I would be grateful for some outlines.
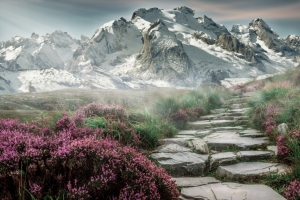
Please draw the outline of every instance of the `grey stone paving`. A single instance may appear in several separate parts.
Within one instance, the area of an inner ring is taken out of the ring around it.
[[[285,200],[285,198],[280,195],[269,187],[265,185],[257,184],[259,185],[249,185],[234,183],[228,183],[218,183],[205,185],[194,187],[183,188],[181,191],[181,195],[180,199],[185,200],[195,199],[200,200]]]
[[[219,177],[225,177],[231,179],[246,179],[264,176],[268,175],[277,174],[283,173],[288,171],[288,166],[287,166],[283,164],[274,163],[254,162],[242,162],[237,164],[225,166],[219,166],[215,174]]]
[[[179,177],[177,178],[173,178],[176,182],[177,186],[182,187],[191,187],[204,185],[214,183],[219,183],[220,181],[213,177]]]
[[[185,200],[263,200],[281,200],[286,199],[267,186],[258,184],[254,185],[234,183],[222,183],[213,177],[201,177],[207,172],[215,172],[216,177],[224,177],[229,180],[241,180],[275,174],[279,174],[284,173],[290,170],[289,166],[282,164],[261,161],[268,160],[277,154],[277,146],[269,146],[263,151],[250,149],[262,149],[269,143],[268,139],[265,134],[245,126],[249,119],[245,115],[249,108],[245,108],[249,93],[244,96],[236,96],[220,109],[212,110],[210,115],[202,116],[199,121],[188,123],[188,130],[183,130],[177,133],[176,138],[167,138],[160,141],[161,146],[151,156],[156,162],[160,166],[166,169],[174,178],[178,186],[182,188],[180,199]]]
[[[156,160],[159,166],[163,168],[173,176],[175,177],[182,176],[199,176],[203,175],[204,172],[208,161],[208,155],[203,155],[190,152],[179,152],[177,153],[157,153],[151,154],[151,157]]]

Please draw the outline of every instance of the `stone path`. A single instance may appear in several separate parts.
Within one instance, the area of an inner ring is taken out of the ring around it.
[[[265,185],[257,184],[241,184],[233,181],[245,180],[249,179],[254,180],[260,177],[283,173],[290,169],[285,164],[263,161],[266,160],[272,160],[276,153],[276,147],[272,146],[268,146],[268,138],[262,133],[256,130],[248,128],[245,125],[248,120],[244,113],[248,110],[246,101],[249,97],[249,93],[239,96],[235,96],[219,109],[212,110],[211,114],[206,116],[202,116],[200,121],[190,122],[187,129],[179,132],[175,138],[168,138],[161,141],[161,146],[151,156],[159,165],[167,170],[173,177],[181,191],[180,199],[185,200],[246,200],[284,200],[285,198],[280,195],[269,187]],[[218,180],[219,177],[234,182],[222,182]],[[204,177],[207,173],[214,174],[215,177]]]

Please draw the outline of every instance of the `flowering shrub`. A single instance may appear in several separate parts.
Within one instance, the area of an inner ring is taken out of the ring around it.
[[[188,121],[189,118],[187,114],[183,109],[180,109],[174,113],[171,113],[169,117],[170,119],[174,124],[176,128],[183,129],[186,125]]]
[[[287,137],[286,135],[282,135],[280,136],[279,136],[276,144],[277,146],[278,152],[278,156],[282,158],[283,159],[287,159],[291,151],[289,147],[288,146],[288,142]]]
[[[83,128],[79,128],[75,126],[73,121],[65,116],[57,122],[56,132],[50,135],[36,134],[31,133],[29,127],[14,120],[0,120],[0,199],[30,199],[29,193],[39,199],[49,195],[54,197],[65,196],[69,199],[177,199],[179,195],[174,182],[170,180],[171,178],[164,170],[155,166],[144,156],[131,147],[123,146],[115,140],[108,138],[98,138],[102,133],[102,129]]]
[[[284,193],[289,200],[296,200],[300,199],[300,180],[295,180],[291,182],[290,182],[289,186],[286,188],[285,193]]]
[[[266,120],[264,126],[265,124],[265,128],[267,136],[271,137],[276,131],[277,126],[276,123],[275,118],[278,114],[278,107],[275,105],[269,105],[268,107],[267,105],[266,112]]]
[[[186,109],[185,108],[186,113],[188,116],[190,120],[196,120],[200,118],[204,113],[204,110],[200,107],[192,107],[194,108]]]
[[[118,118],[123,120],[127,118],[125,110],[122,106],[116,105],[118,106],[111,106],[103,105],[97,102],[92,102],[94,103],[91,103],[78,109],[75,114],[75,117],[74,122],[82,120],[82,118],[87,117],[104,117],[107,115],[114,115]]]

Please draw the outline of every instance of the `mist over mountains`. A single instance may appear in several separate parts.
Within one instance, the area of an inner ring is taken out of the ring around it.
[[[219,84],[222,80],[230,78],[252,78],[267,74],[282,72],[289,68],[299,65],[300,61],[300,36],[290,35],[283,40],[263,19],[254,19],[247,25],[235,25],[230,29],[215,22],[207,16],[195,17],[192,9],[185,7],[179,7],[174,9],[166,10],[156,8],[146,9],[140,9],[134,12],[130,21],[127,21],[123,18],[109,22],[99,27],[91,38],[84,36],[79,40],[73,38],[66,32],[58,31],[42,36],[33,33],[30,39],[16,36],[5,42],[0,42],[0,94],[27,92],[39,92],[70,88],[96,88],[119,89],[135,89],[149,87],[195,87],[205,84]]]

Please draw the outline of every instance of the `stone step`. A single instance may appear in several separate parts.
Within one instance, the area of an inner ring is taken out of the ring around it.
[[[226,113],[228,109],[226,108],[222,108],[218,109],[215,109],[211,110],[211,113],[216,114]]]
[[[216,172],[217,177],[221,177],[226,178],[233,180],[249,180],[249,178],[256,178],[264,176],[268,176],[274,174],[280,174],[288,172],[290,169],[290,167],[284,164],[275,163],[255,162],[241,162],[241,163],[225,166],[219,166]]]
[[[249,97],[241,97],[239,98],[234,98],[227,100],[226,104],[227,103],[244,103],[248,101],[249,99]]]
[[[240,161],[256,161],[268,159],[274,156],[274,153],[269,151],[240,151],[236,153],[234,152],[225,152],[213,154],[210,157],[210,162],[209,160],[210,166],[210,170],[215,169],[219,166],[224,166],[234,164],[239,162]]]
[[[174,179],[178,187],[192,187],[204,185],[209,184],[216,183],[220,183],[220,181],[213,177],[180,177],[176,178],[172,178],[173,181]]]
[[[188,124],[187,128],[190,130],[195,130],[208,129],[212,128],[211,122],[208,120],[202,120],[204,121],[188,122]]]
[[[229,131],[238,130],[236,131],[242,130],[245,128],[241,126],[229,126],[225,127],[215,127],[210,130],[217,131]]]
[[[208,160],[208,155],[202,155],[191,152],[180,152],[176,153],[155,153],[151,154],[151,156],[158,164],[158,166],[164,168],[168,173],[174,177],[187,176],[201,176],[204,174]]]
[[[268,144],[268,138],[264,137],[259,138],[239,137],[239,135],[234,133],[228,134],[224,134],[212,135],[215,133],[203,138],[207,143],[209,148],[213,150],[220,151],[228,150],[231,149],[248,150],[255,146],[260,146]]]
[[[173,138],[171,139],[165,139],[160,142],[162,144],[161,146],[157,148],[157,152],[162,153],[167,153],[186,152],[192,152],[190,151],[196,152],[202,154],[209,154],[209,151],[207,143],[202,139],[198,138]]]
[[[224,152],[222,153],[212,154],[210,157],[210,170],[215,169],[221,165],[229,165],[234,164],[238,162],[236,153],[230,152]]]
[[[286,199],[269,187],[265,185],[259,184],[247,184],[233,183],[226,182],[222,183],[215,183],[209,184],[193,187],[185,187],[181,189],[181,195],[178,199],[185,200],[284,200]]]
[[[189,122],[188,124],[188,128],[193,130],[208,129],[214,127],[229,126],[237,122],[237,120],[202,120],[204,121]]]
[[[230,116],[234,116],[232,117],[239,116],[243,116],[246,114],[243,112],[231,112],[233,113],[228,113],[225,115]]]
[[[226,117],[230,117],[230,119],[233,119],[233,117],[229,116],[225,113],[220,113],[222,114],[215,114],[203,116],[200,117],[201,120],[206,120],[221,119],[226,119]]]
[[[265,137],[265,134],[253,129],[249,129],[241,131],[240,130],[239,135],[242,137],[253,137],[251,138],[260,137]]]
[[[256,161],[268,159],[274,156],[274,153],[269,151],[241,151],[236,154],[239,160],[244,161]]]
[[[247,108],[234,109],[230,109],[226,111],[229,113],[245,113],[251,108],[246,107]]]
[[[230,109],[239,109],[247,107],[247,103],[227,103],[229,104],[224,104],[222,107]]]
[[[176,134],[181,135],[195,135],[197,131],[198,130],[183,130],[181,131],[180,131]]]

